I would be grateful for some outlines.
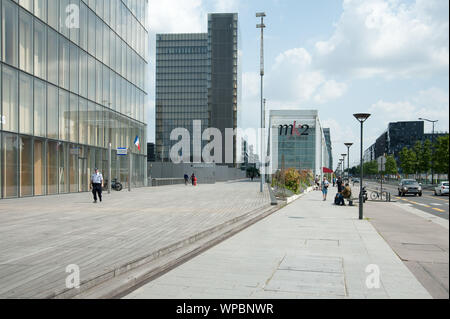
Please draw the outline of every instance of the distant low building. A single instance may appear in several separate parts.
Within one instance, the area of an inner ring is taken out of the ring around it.
[[[385,155],[393,155],[398,163],[399,160],[399,154],[403,148],[412,148],[417,141],[423,141],[427,140],[434,141],[439,136],[444,136],[449,134],[447,133],[435,133],[434,135],[430,133],[424,133],[424,121],[403,121],[401,122],[397,122],[389,123],[386,131],[384,132],[377,138],[375,143],[365,150],[364,155],[364,161],[368,162],[375,160],[381,156]]]

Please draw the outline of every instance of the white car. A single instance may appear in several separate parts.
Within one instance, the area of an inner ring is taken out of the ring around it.
[[[446,194],[448,195],[449,193],[449,182],[447,181],[445,182],[441,182],[439,186],[435,188],[434,193],[436,196],[438,195],[442,196]]]

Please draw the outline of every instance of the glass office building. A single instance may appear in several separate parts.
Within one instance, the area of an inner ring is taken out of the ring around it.
[[[170,134],[174,128],[187,128],[192,138],[194,129],[193,120],[199,121],[199,131],[201,132],[210,127],[219,129],[224,139],[226,128],[237,128],[238,88],[238,15],[234,13],[225,14],[208,14],[208,33],[194,34],[157,34],[156,77],[156,148],[157,160],[169,161],[170,148],[178,141],[170,141]],[[233,149],[233,162],[236,163],[236,140],[234,140]],[[225,139],[222,144],[222,154],[225,159]],[[191,144],[191,157],[194,152]],[[208,142],[202,142],[202,146]]]
[[[0,0],[1,12],[0,47],[0,142],[0,198],[8,198],[81,192],[89,190],[89,177],[96,166],[108,180],[108,145],[112,145],[113,153],[111,162],[112,177],[127,182],[128,170],[127,161],[117,156],[115,149],[119,147],[129,147],[133,158],[133,186],[144,186],[146,178],[146,74],[148,59],[148,41],[147,0]],[[140,150],[133,144],[137,135],[143,145]]]
[[[170,133],[177,128],[186,128],[193,137],[194,121],[200,121],[198,128],[200,132],[209,127],[208,104],[208,92],[207,88],[208,80],[208,34],[158,34],[156,44],[156,148],[157,160],[169,160],[170,149],[177,141],[170,141]],[[191,139],[191,151],[192,149],[192,138]]]
[[[271,174],[282,168],[294,168],[302,170],[308,170],[312,172],[316,175],[322,175],[323,167],[330,168],[330,160],[331,138],[327,138],[322,127],[316,110],[270,110],[270,136]]]

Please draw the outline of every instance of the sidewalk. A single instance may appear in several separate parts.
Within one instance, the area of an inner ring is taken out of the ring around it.
[[[134,291],[124,298],[240,298],[382,298],[432,298],[429,294],[367,220],[358,221],[358,207],[339,207],[332,205],[331,195],[327,202],[323,202],[321,192],[311,192],[272,215],[164,275]],[[366,285],[366,280],[369,274],[366,270],[367,265],[378,265],[381,276],[381,286],[377,289],[369,289]]]
[[[433,297],[437,299],[449,299],[449,231],[448,220],[428,214],[411,207],[397,203],[381,203],[368,202],[365,208],[365,215],[370,218],[370,221],[405,264]]]
[[[82,287],[88,287],[104,282],[149,260],[159,258],[169,250],[182,248],[186,239],[195,242],[197,235],[238,219],[255,210],[261,211],[270,206],[270,197],[267,188],[262,195],[259,191],[259,184],[245,181],[193,186],[180,185],[152,188],[133,189],[131,193],[126,191],[114,192],[110,195],[105,194],[103,203],[93,204],[91,194],[87,193],[7,200],[0,201],[0,298],[50,298],[59,296],[63,293],[78,293],[66,288],[66,266],[73,264],[79,266]]]

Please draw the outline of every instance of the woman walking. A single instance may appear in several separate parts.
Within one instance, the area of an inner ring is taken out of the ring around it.
[[[323,180],[322,185],[323,201],[326,201],[327,197],[327,196],[328,191],[329,183],[326,177],[324,177]]]

